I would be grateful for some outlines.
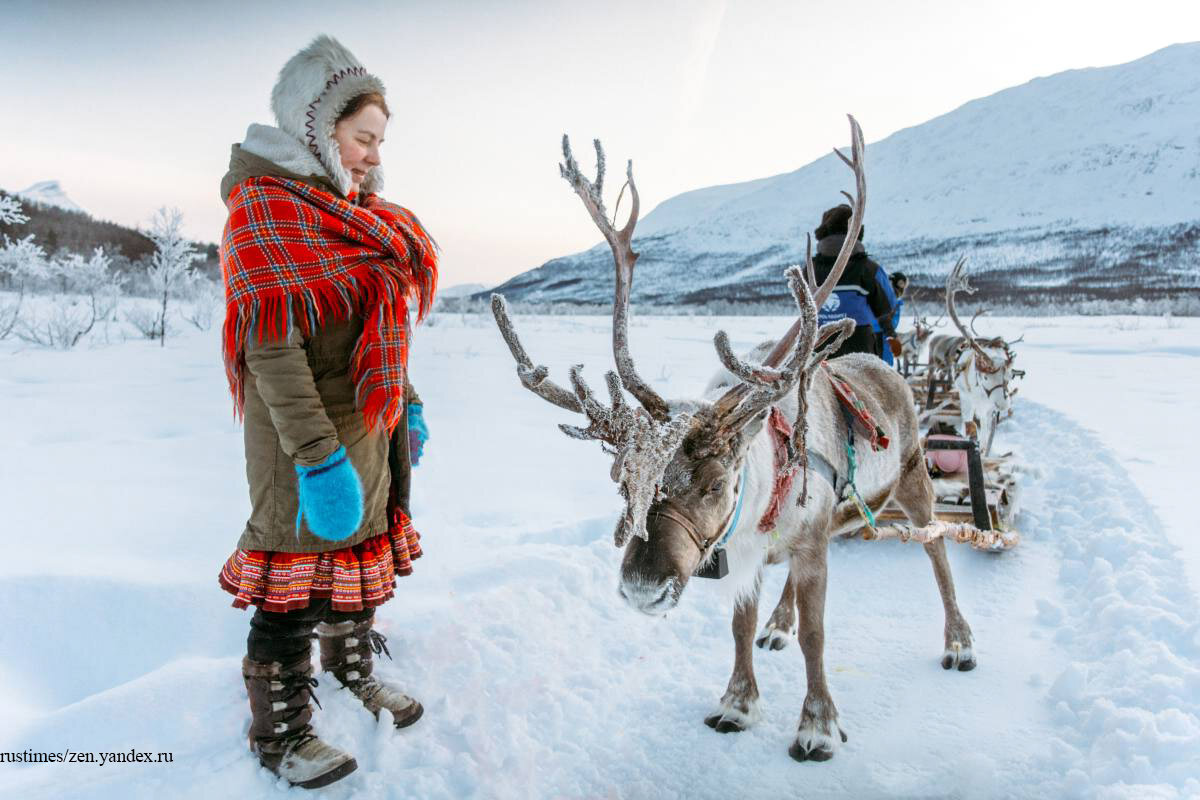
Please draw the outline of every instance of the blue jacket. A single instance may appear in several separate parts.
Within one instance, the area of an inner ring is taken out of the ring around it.
[[[833,293],[819,312],[819,321],[822,325],[848,317],[853,319],[857,326],[867,326],[877,330],[876,320],[881,318],[884,334],[894,337],[895,333],[891,320],[892,306],[889,295],[894,299],[890,284],[883,270],[862,251],[852,255]],[[835,261],[834,257],[819,253],[813,259],[817,281],[821,282],[827,277]],[[886,294],[878,275],[883,275],[882,283],[887,286]]]
[[[886,297],[890,308],[892,311],[891,318],[893,331],[898,324],[899,314],[898,302],[900,302],[895,295],[889,276],[882,268],[877,266],[876,280]],[[872,328],[877,334],[881,332],[881,327],[878,318],[872,318]]]

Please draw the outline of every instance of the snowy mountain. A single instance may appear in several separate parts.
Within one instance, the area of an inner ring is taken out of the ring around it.
[[[904,270],[925,286],[940,283],[959,252],[970,257],[976,285],[990,294],[1020,298],[1064,299],[1076,294],[1097,297],[1160,296],[1180,287],[1200,290],[1200,140],[1195,135],[1195,120],[1200,118],[1200,43],[1174,45],[1125,65],[1067,71],[974,100],[949,113],[867,146],[868,209],[866,221],[868,250],[891,270]],[[792,172],[744,183],[693,190],[665,201],[639,222],[635,243],[640,254],[633,298],[647,304],[696,304],[722,300],[762,301],[786,296],[780,268],[803,259],[805,235],[850,184],[847,169],[831,154]],[[607,303],[612,299],[611,253],[603,242],[585,252],[552,260],[497,287],[511,299],[536,303]]]
[[[465,283],[443,288],[439,287],[437,294],[439,298],[459,298],[487,291],[489,287],[481,283]]]
[[[58,181],[50,180],[36,183],[21,192],[16,193],[23,200],[45,206],[52,206],[74,212],[87,213],[84,209],[70,199],[62,188]]]

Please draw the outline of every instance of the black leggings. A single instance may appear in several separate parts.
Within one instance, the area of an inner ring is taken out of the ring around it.
[[[247,651],[250,659],[260,663],[279,662],[287,665],[310,655],[313,630],[319,622],[336,623],[349,620],[356,622],[373,618],[374,608],[351,612],[334,611],[328,598],[310,600],[308,606],[288,612],[274,612],[257,609],[250,622],[250,631],[247,642]]]

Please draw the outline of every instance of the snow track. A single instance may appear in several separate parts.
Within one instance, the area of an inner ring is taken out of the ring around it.
[[[619,503],[599,449],[568,440],[553,428],[560,415],[519,387],[496,331],[452,318],[423,333],[413,357],[433,436],[417,476],[415,515],[428,552],[379,617],[395,660],[380,668],[426,704],[426,716],[400,733],[374,721],[322,675],[315,728],[359,759],[358,773],[318,794],[333,798],[1009,797],[1182,798],[1200,796],[1200,679],[1196,603],[1175,550],[1120,463],[1093,434],[1021,393],[1015,419],[1001,428],[997,448],[1016,450],[1042,477],[1024,482],[1018,549],[997,556],[950,546],[960,607],[975,633],[979,667],[969,674],[940,669],[942,613],[929,561],[918,545],[845,539],[831,546],[825,668],[848,740],[827,764],[797,764],[786,755],[804,702],[804,666],[798,646],[754,653],[763,719],[744,733],[718,735],[702,723],[721,698],[732,664],[731,607],[718,582],[694,581],[665,620],[627,610],[616,594],[618,554],[610,539]],[[231,547],[244,511],[238,485],[182,529],[205,540],[183,548],[138,534],[138,564],[170,559],[170,585],[134,570],[105,579],[76,564],[77,575],[20,574],[13,561],[0,576],[0,596],[14,618],[0,633],[0,751],[172,751],[171,764],[0,764],[0,796],[119,798],[293,795],[257,766],[243,744],[248,715],[239,669],[248,615],[233,611],[215,585],[216,553]],[[175,485],[190,509],[202,506],[188,492],[240,481],[240,435],[211,398],[184,406],[205,421],[182,420],[173,442],[178,466],[151,440],[115,445],[156,454],[156,492]],[[658,344],[644,370],[662,388],[683,393],[703,384],[714,362],[705,337],[677,335],[699,322],[675,319],[633,329]],[[532,351],[563,377],[563,365],[581,359],[600,372],[608,325],[597,320],[517,320]],[[163,424],[148,405],[166,392],[161,384],[94,410],[100,445],[77,423],[44,461],[73,446],[84,463],[113,444],[111,431]],[[38,352],[3,356],[22,392],[0,394],[4,416],[53,419],[74,402],[31,375]],[[169,385],[222,380],[211,340],[198,336],[180,342],[156,379]],[[20,503],[49,503],[56,494],[34,472],[5,473]],[[90,532],[91,548],[117,558],[129,544],[117,526]],[[97,353],[75,352],[54,359],[144,359],[157,357],[133,343]],[[786,576],[781,566],[768,572],[758,617],[764,625]],[[772,321],[731,321],[736,346],[756,342]],[[131,503],[129,527],[142,532],[165,505],[160,497],[146,511]],[[42,453],[44,430],[19,433],[18,457]],[[79,531],[54,530],[67,546]]]

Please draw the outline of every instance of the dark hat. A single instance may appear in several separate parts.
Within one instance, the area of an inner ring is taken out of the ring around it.
[[[848,231],[848,224],[854,211],[848,204],[841,204],[825,211],[822,216],[820,225],[815,229],[814,233],[818,241],[832,235],[840,234],[845,235]],[[861,226],[858,239],[862,238],[865,226]]]

